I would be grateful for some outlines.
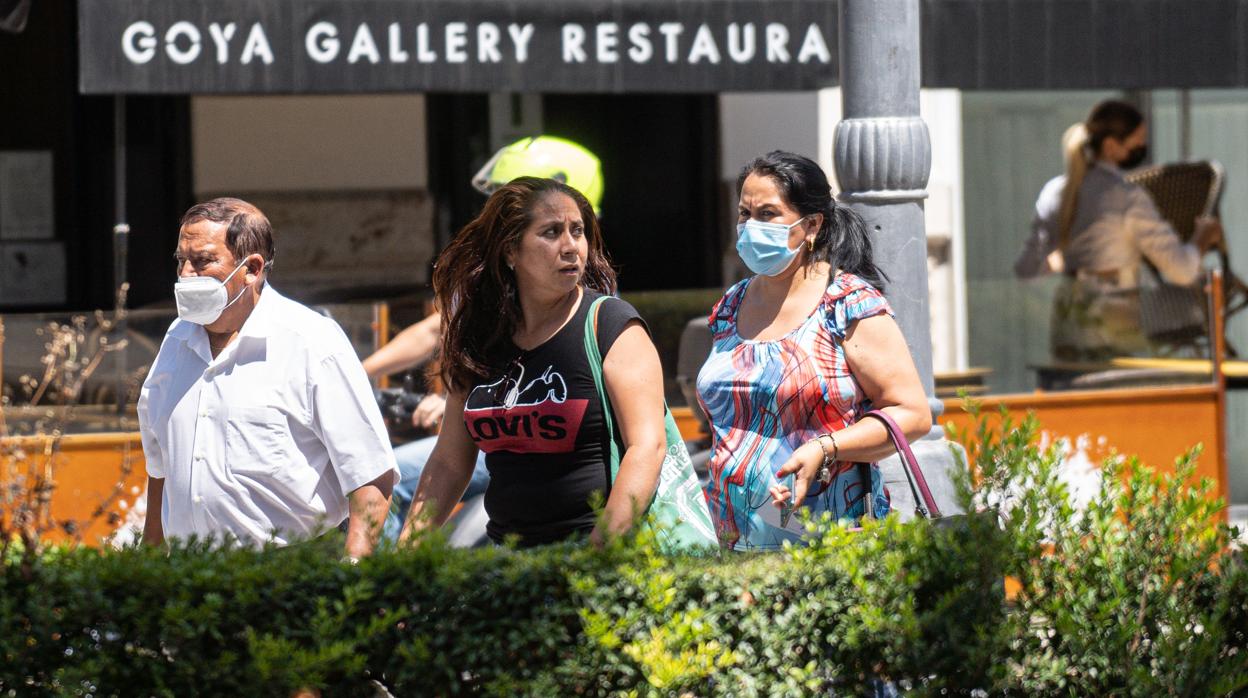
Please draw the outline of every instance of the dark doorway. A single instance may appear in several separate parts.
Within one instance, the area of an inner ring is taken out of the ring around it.
[[[0,299],[4,310],[80,310],[113,307],[118,279],[114,278],[112,225],[116,222],[114,200],[113,97],[78,95],[76,4],[68,0],[32,3],[29,23],[21,34],[0,34],[0,65],[16,68],[0,74],[0,145],[0,151],[51,152],[53,160],[53,238],[34,243],[54,247],[64,259],[64,280],[48,279],[46,284],[65,284],[53,296],[63,298],[63,303],[26,302],[22,296]],[[174,273],[172,261],[179,217],[191,202],[189,97],[182,96],[126,97],[128,134],[127,205],[131,231],[128,261],[131,307],[166,301],[172,296]]]
[[[720,285],[720,244],[718,206],[718,115],[715,95],[544,95],[543,133],[572,139],[599,155],[606,185],[602,204],[603,226],[608,250],[619,270],[622,291],[710,287]],[[479,211],[485,198],[471,187],[470,179],[490,156],[488,102],[485,95],[429,94],[427,104],[430,191],[438,203],[436,227],[439,249]]]
[[[492,155],[489,149],[488,97],[483,94],[463,94],[429,93],[426,99],[429,187],[430,193],[436,203],[434,227],[436,249],[441,250],[459,230],[476,216],[486,198],[472,187],[471,178]]]
[[[543,104],[544,133],[572,139],[593,151],[602,161],[605,186],[602,208],[604,234],[609,251],[620,272],[621,289],[627,291],[718,286],[720,259],[717,207],[718,160],[718,113],[715,95],[630,94],[626,95],[546,95]]]

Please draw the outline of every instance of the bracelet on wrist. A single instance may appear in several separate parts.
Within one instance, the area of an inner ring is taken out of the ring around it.
[[[812,439],[820,448],[823,455],[823,459],[820,468],[825,467],[829,462],[830,456],[822,440],[823,436],[822,434]]]
[[[833,433],[827,433],[821,436],[825,436],[831,440],[833,447],[832,462],[839,461],[839,446],[837,442]]]
[[[828,433],[818,435],[814,440],[819,446],[823,454],[823,460],[820,466],[816,471],[815,480],[825,486],[831,483],[832,476],[831,467],[839,455],[839,448],[833,436]],[[823,441],[825,437],[829,438],[832,442],[833,448],[833,453],[829,453]]]

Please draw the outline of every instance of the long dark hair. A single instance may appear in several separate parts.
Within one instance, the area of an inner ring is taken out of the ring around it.
[[[753,160],[741,170],[737,183],[738,198],[745,181],[750,175],[770,177],[777,183],[786,202],[804,216],[823,213],[823,222],[815,237],[813,249],[808,254],[808,260],[828,262],[832,268],[855,274],[881,291],[887,278],[874,262],[871,242],[866,225],[860,216],[849,208],[837,204],[831,193],[831,187],[822,169],[811,159],[790,152],[775,150]]]
[[[556,193],[566,195],[574,201],[582,217],[589,252],[580,284],[585,287],[608,295],[616,292],[616,275],[605,252],[599,226],[591,205],[576,189],[555,180],[521,176],[493,192],[476,218],[461,229],[436,260],[433,275],[433,287],[441,309],[442,345],[441,375],[449,388],[464,389],[490,378],[505,365],[511,338],[522,317],[517,293],[515,273],[505,264],[506,253],[516,247],[525,229],[531,224],[535,208],[546,196]]]

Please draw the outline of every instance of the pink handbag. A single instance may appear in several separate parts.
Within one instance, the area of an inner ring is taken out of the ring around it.
[[[885,425],[891,440],[899,455],[916,503],[916,514],[922,518],[939,519],[943,517],[929,487],[920,465],[913,453],[906,437],[895,421],[885,411],[873,410],[863,415],[863,418],[872,417],[877,419]]]

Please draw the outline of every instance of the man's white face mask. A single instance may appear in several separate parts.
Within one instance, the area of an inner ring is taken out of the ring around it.
[[[226,284],[246,263],[245,259],[222,282],[207,276],[180,277],[175,284],[175,299],[179,318],[185,321],[201,325],[214,323],[226,309],[241,297],[246,290],[246,286],[232,299],[228,299]]]

